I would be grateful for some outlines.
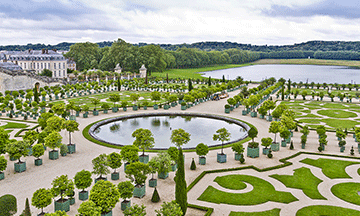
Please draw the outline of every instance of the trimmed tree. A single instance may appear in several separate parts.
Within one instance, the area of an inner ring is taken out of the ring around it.
[[[46,146],[52,149],[53,150],[49,153],[49,158],[50,156],[51,158],[51,154],[50,153],[54,154],[57,154],[57,156],[54,156],[55,159],[59,158],[58,157],[58,150],[55,150],[55,148],[59,148],[61,145],[62,137],[58,132],[54,131],[53,131],[44,139],[45,141],[45,146]]]
[[[108,181],[98,181],[92,188],[90,192],[90,200],[95,203],[95,205],[101,209],[101,213],[104,214],[111,212],[114,207],[119,200],[120,196],[120,194],[118,190],[115,185]]]
[[[35,208],[41,209],[41,213],[38,215],[44,215],[43,208],[44,208],[50,205],[52,201],[53,195],[50,189],[41,188],[34,192],[31,201],[32,206],[37,207]]]
[[[5,176],[3,172],[5,169],[6,171],[7,165],[7,161],[3,155],[0,155],[0,180],[2,180]]]
[[[158,216],[180,216],[184,215],[179,204],[174,201],[170,201],[172,202],[165,202],[161,205],[161,209],[154,211],[156,212]]]
[[[114,169],[114,171],[111,175],[111,179],[114,180],[118,180],[119,178],[119,174],[120,173],[116,172],[116,169],[121,167],[122,163],[122,159],[120,154],[115,152],[113,152],[107,156],[108,164],[110,168]]]
[[[136,204],[136,205],[133,206],[129,208],[124,211],[124,216],[145,216],[146,214],[145,208],[146,208],[143,204],[140,206]]]
[[[70,150],[73,145],[76,145],[71,143],[71,133],[76,132],[74,131],[79,131],[79,123],[74,120],[68,120],[64,122],[64,128],[69,134],[69,142],[68,147]],[[73,151],[68,151],[71,153],[75,152],[75,148],[74,147]]]
[[[77,172],[74,178],[74,181],[76,188],[81,190],[83,191],[79,192],[79,199],[82,200],[86,200],[88,197],[88,191],[84,190],[87,188],[91,186],[92,181],[91,176],[91,172],[89,171],[84,170]]]
[[[131,163],[139,160],[139,158],[138,154],[139,148],[137,146],[131,145],[126,145],[121,148],[120,154],[123,160],[126,161],[126,164],[130,164]]]
[[[38,143],[39,144],[34,145],[32,148],[33,153],[31,154],[36,158],[35,161],[35,165],[41,165],[42,163],[42,159],[39,158],[44,155],[45,151],[44,146],[42,144]]]
[[[10,194],[7,194],[0,197],[0,212],[2,216],[10,216],[15,214],[16,212],[17,214],[17,202],[16,197]]]
[[[203,143],[199,143],[196,147],[196,153],[199,157],[199,162],[200,164],[205,165],[206,161],[206,156],[205,158],[206,154],[210,151],[209,150],[208,146]]]
[[[131,200],[126,200],[129,199],[133,196],[133,192],[135,188],[131,181],[124,181],[122,182],[121,182],[117,185],[120,196],[123,200],[121,203],[121,209],[124,210],[129,207],[130,207],[131,203]]]
[[[101,175],[95,180],[106,180],[106,177],[102,177],[102,175],[106,175],[110,173],[110,171],[108,167],[108,162],[107,155],[105,154],[100,154],[100,155],[92,160],[93,168],[93,169],[92,173],[96,175]]]
[[[135,183],[135,187],[134,196],[141,198],[145,195],[145,182],[147,178],[147,175],[151,173],[151,170],[149,166],[148,165],[137,161],[138,162],[134,162],[128,165],[125,172],[126,173],[126,177],[130,179],[131,181]],[[138,192],[135,191],[138,190]]]
[[[273,133],[275,135],[274,140],[273,144],[274,143],[276,143],[276,135],[279,131],[280,132],[281,127],[280,122],[276,121],[272,121],[274,122],[271,122],[269,129],[269,133]]]
[[[31,216],[31,214],[29,202],[28,198],[26,198],[25,207],[25,208],[22,214],[24,216]]]
[[[97,206],[96,205],[93,201],[89,200],[90,201],[86,201],[80,204],[80,207],[78,209],[78,213],[82,216],[101,216],[101,208]]]
[[[51,190],[54,198],[58,197],[60,194],[60,198],[54,202],[59,204],[57,206],[55,203],[55,210],[69,211],[70,209],[69,204],[70,206],[70,202],[65,202],[68,200],[64,198],[64,195],[67,195],[72,193],[74,189],[74,184],[72,180],[67,178],[69,177],[66,175],[61,175],[61,176],[54,179],[52,183],[52,187],[53,186]]]
[[[160,201],[160,197],[158,192],[156,188],[157,187],[155,187],[151,200],[153,203],[156,203]]]
[[[132,137],[136,138],[135,139],[135,142],[134,140],[133,145],[137,146],[139,148],[143,149],[143,152],[141,156],[140,157],[140,161],[146,163],[148,162],[148,155],[145,155],[145,149],[149,149],[153,147],[155,142],[154,139],[152,132],[148,129],[139,128],[132,133]],[[142,160],[144,161],[141,161]]]
[[[17,169],[16,166],[23,166],[20,164],[24,164],[26,162],[23,162],[20,160],[22,156],[27,156],[29,151],[30,145],[27,141],[15,141],[7,143],[6,147],[6,151],[9,155],[11,159],[12,158],[19,161],[16,163],[15,164],[15,170]],[[21,168],[18,168],[17,172],[19,172],[26,171]],[[25,164],[25,168],[26,170],[26,166]]]
[[[222,156],[224,154],[223,151],[223,145],[224,141],[229,141],[230,139],[230,135],[231,135],[226,128],[221,128],[216,131],[216,134],[213,135],[213,140],[216,141],[221,141],[222,144],[221,148],[221,152]]]
[[[10,141],[9,137],[11,136],[5,131],[3,127],[0,127],[0,155],[5,154],[6,150],[5,148],[6,148],[7,143],[11,142]]]
[[[272,141],[273,140],[269,137],[265,138],[262,138],[261,141],[261,145],[265,147],[266,151],[265,149],[264,154],[268,154],[268,151],[267,150],[270,145],[271,145]]]

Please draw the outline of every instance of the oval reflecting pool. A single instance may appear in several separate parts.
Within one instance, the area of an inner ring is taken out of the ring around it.
[[[190,142],[183,146],[184,149],[195,148],[197,144],[204,143],[210,146],[214,146],[221,145],[221,142],[213,141],[213,134],[215,134],[218,129],[225,127],[230,132],[231,136],[229,143],[237,142],[247,137],[248,125],[240,121],[224,117],[208,115],[207,114],[161,113],[153,114],[142,114],[118,117],[116,118],[102,121],[95,124],[90,128],[89,132],[92,137],[98,140],[109,144],[118,145],[131,145],[135,139],[131,136],[134,131],[139,128],[149,129],[153,133],[155,141],[155,145],[153,149],[166,149],[175,145],[170,142],[170,138],[172,130],[180,128],[191,134],[191,138]]]

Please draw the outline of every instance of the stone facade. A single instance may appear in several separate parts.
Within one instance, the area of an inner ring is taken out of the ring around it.
[[[145,66],[146,65],[142,65],[142,66],[139,70],[140,74],[140,78],[145,78],[146,76],[147,70]]]

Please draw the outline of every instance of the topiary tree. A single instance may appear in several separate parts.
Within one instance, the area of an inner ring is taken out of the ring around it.
[[[160,197],[158,192],[156,188],[157,187],[155,187],[151,200],[153,203],[156,203],[160,201]]]
[[[107,181],[98,181],[92,188],[90,192],[90,200],[95,203],[96,206],[101,208],[101,213],[104,214],[111,212],[114,207],[119,200],[120,196],[120,194],[116,187],[111,182]]]
[[[291,133],[287,128],[281,127],[280,128],[280,137],[283,138],[283,142],[285,142],[285,139],[289,137],[291,134]]]
[[[258,133],[258,131],[255,127],[251,127],[248,132],[248,136],[252,139],[252,142],[254,142],[254,138],[257,137]]]
[[[263,104],[263,105],[266,109],[267,110],[269,111],[268,115],[271,116],[271,110],[273,110],[276,106],[275,102],[271,100],[266,100]]]
[[[149,166],[148,165],[137,161],[137,162],[132,163],[126,167],[126,171],[125,171],[127,179],[128,178],[134,182],[136,187],[142,187],[144,184],[147,178],[147,174],[151,174],[151,170]]]
[[[92,181],[91,176],[91,172],[89,171],[84,170],[77,172],[74,178],[74,181],[76,188],[82,190],[81,192],[85,192],[85,189],[91,186]]]
[[[96,205],[93,201],[89,200],[80,204],[80,207],[78,209],[78,216],[101,216],[101,208],[97,206]]]
[[[41,209],[41,213],[38,215],[44,215],[43,208],[44,208],[50,205],[52,201],[53,195],[50,189],[41,188],[37,190],[36,190],[33,195],[31,201],[32,206],[37,207],[35,208]]]
[[[105,111],[105,110],[109,110],[110,106],[109,104],[104,102],[104,103],[101,104],[101,108]]]
[[[196,147],[196,154],[200,157],[205,157],[206,155],[209,151],[209,150],[208,146],[203,143],[199,143]]]
[[[150,93],[151,100],[154,101],[155,105],[156,103],[156,101],[160,101],[161,97],[161,96],[160,92],[156,91],[154,91]]]
[[[123,199],[122,203],[128,203],[131,201],[126,199],[130,199],[133,195],[133,192],[135,187],[134,186],[131,182],[132,181],[124,181],[122,182],[121,182],[117,185],[119,193],[120,193],[120,197]]]
[[[154,147],[155,140],[154,139],[152,132],[148,129],[139,128],[132,133],[132,138],[133,136],[135,138],[135,142],[134,140],[133,145],[137,146],[138,148],[142,148],[143,150],[143,152],[141,156],[144,157],[145,155],[145,149],[149,149]]]
[[[79,123],[73,120],[68,120],[64,122],[64,128],[69,134],[69,145],[72,145],[71,140],[71,133],[76,132],[74,131],[79,131]]]
[[[281,127],[280,122],[274,121],[270,123],[269,132],[270,133],[274,133],[275,137],[274,138],[274,142],[272,143],[276,143],[276,135],[279,131],[280,132]]]
[[[261,141],[262,142],[261,145],[265,147],[266,150],[271,144],[272,143],[272,139],[269,137],[265,138],[262,138]]]
[[[8,194],[7,194],[0,197],[0,212],[2,216],[11,216],[17,213],[17,201],[15,196]]]
[[[116,169],[121,167],[122,163],[121,161],[122,159],[120,154],[115,152],[113,152],[107,156],[108,164],[109,167],[113,169],[114,169],[114,175],[116,172],[117,174]]]
[[[161,209],[155,211],[157,214],[157,216],[180,216],[184,215],[179,204],[174,201],[170,201],[172,202],[165,202],[161,205]]]
[[[92,98],[90,99],[92,104],[94,104],[94,111],[96,111],[96,107],[99,103],[100,105],[100,99],[96,98]]]
[[[191,167],[190,165],[190,170],[196,170],[196,165],[194,159],[195,158],[192,158]]]
[[[131,163],[139,160],[139,158],[138,154],[139,148],[133,145],[126,145],[121,148],[120,156],[121,154],[122,159],[126,161],[126,164],[130,164]]]
[[[18,160],[17,164],[24,163],[20,160],[22,156],[27,156],[29,151],[30,145],[27,141],[16,141],[15,139],[15,141],[7,143],[6,146],[6,151],[12,159]]]
[[[55,202],[62,202],[66,200],[66,199],[63,198],[63,195],[71,193],[74,189],[74,184],[72,180],[67,178],[69,177],[66,175],[61,175],[61,176],[54,179],[52,183],[52,187],[53,186],[51,190],[54,198],[55,198],[60,195],[60,199],[59,199]]]
[[[25,208],[22,214],[20,215],[25,216],[31,216],[31,214],[29,202],[28,197],[27,199],[26,197]]]
[[[173,129],[170,139],[172,143],[173,143],[180,149],[182,145],[183,145],[189,142],[190,141],[190,137],[191,135],[183,130],[184,129],[175,129],[174,131]]]
[[[92,173],[96,175],[101,175],[97,178],[98,180],[102,179],[106,179],[107,178],[103,178],[102,175],[106,175],[110,173],[108,166],[109,165],[108,162],[107,155],[105,154],[100,154],[100,155],[92,160],[93,168],[93,169]]]
[[[44,155],[45,151],[45,150],[42,144],[38,143],[39,144],[34,145],[32,148],[33,153],[31,154],[36,158],[38,159],[36,160],[40,160],[40,157]]]
[[[55,148],[59,148],[61,145],[62,137],[58,132],[54,131],[52,132],[46,137],[45,137],[44,141],[45,139],[45,146],[46,146],[52,149],[53,152],[56,152]]]
[[[176,203],[178,203],[181,208],[184,215],[185,215],[187,208],[187,196],[186,187],[187,189],[185,178],[184,164],[184,160],[183,155],[182,148],[179,148],[178,159],[178,168],[176,172],[175,177],[174,179],[176,184],[175,191],[175,199]]]
[[[143,205],[140,206],[138,205],[137,204],[129,208],[127,208],[124,212],[124,216],[135,216],[133,215],[140,216],[145,216],[146,214],[145,208],[147,208]]]
[[[173,163],[172,165],[176,164],[178,159],[178,152],[179,150],[175,147],[169,147],[167,151],[167,152],[170,156],[171,159]],[[359,134],[360,136],[360,133]]]
[[[213,140],[216,141],[221,141],[222,143],[221,154],[225,154],[223,152],[223,145],[224,141],[229,141],[230,139],[230,135],[231,135],[226,128],[221,128],[216,131],[216,134],[213,135]]]
[[[116,102],[119,102],[120,100],[120,95],[115,93],[114,93],[110,95],[109,100],[114,103],[113,107],[116,108]]]

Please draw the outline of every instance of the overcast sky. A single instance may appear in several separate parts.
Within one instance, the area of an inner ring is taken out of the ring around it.
[[[113,41],[119,38],[131,43],[191,43],[203,41],[227,41],[250,44],[263,45],[278,45],[299,43],[311,40],[335,40],[356,41],[360,40],[360,2],[353,0],[128,0],[103,0],[99,1],[91,0],[0,0],[0,45],[36,43],[55,44],[62,42],[90,42]]]

